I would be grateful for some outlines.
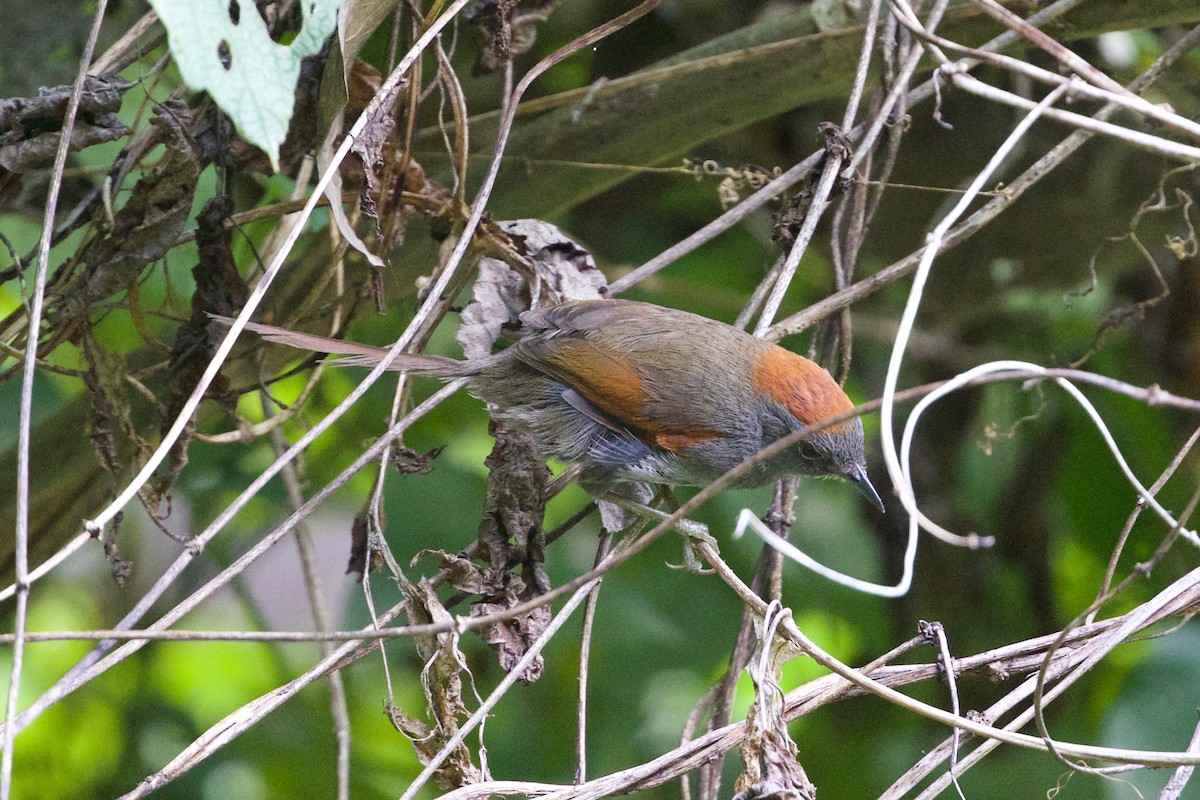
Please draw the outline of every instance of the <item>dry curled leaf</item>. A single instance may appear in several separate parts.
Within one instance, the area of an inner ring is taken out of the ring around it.
[[[503,562],[485,567],[459,555],[427,550],[420,552],[414,560],[431,555],[440,561],[439,578],[459,591],[481,597],[471,607],[471,617],[477,617],[504,612],[521,602],[535,596],[521,576],[508,569],[508,564]],[[544,629],[550,618],[548,609],[541,608],[527,614],[505,620],[482,629],[480,637],[496,651],[498,663],[507,671],[511,671],[527,650],[529,645]],[[485,523],[485,529],[494,554],[498,549],[507,553],[508,543],[500,540],[494,524]],[[543,665],[539,658],[529,666],[521,677],[526,682],[533,682],[540,676]]]
[[[402,212],[402,191],[388,191],[386,207],[380,207],[384,193],[378,173],[386,163],[385,174],[391,174],[392,165],[401,163],[396,136],[396,101],[406,84],[400,81],[378,105],[363,130],[355,139],[352,149],[359,159],[345,159],[332,174],[325,190],[333,220],[344,239],[378,271],[386,266],[382,258],[370,249],[358,234],[342,206],[343,188],[357,188],[360,193],[360,206],[364,215],[377,221]],[[323,141],[318,149],[318,167],[323,174],[329,171],[335,148],[345,128],[351,126],[368,107],[383,85],[383,77],[372,65],[354,59],[345,74],[345,84],[330,77],[325,86],[334,85],[345,102],[324,111],[331,119]],[[375,246],[382,252],[395,244],[385,236]],[[402,224],[391,225],[384,219],[381,230],[404,229]],[[410,160],[410,169],[416,164]],[[397,181],[402,185],[404,176]]]
[[[170,397],[167,404],[167,423],[171,422],[206,367],[210,357],[225,334],[224,328],[213,323],[212,316],[234,316],[245,305],[250,289],[238,269],[232,250],[231,229],[226,225],[233,211],[233,200],[227,195],[217,195],[207,202],[197,217],[196,236],[198,259],[191,271],[196,287],[191,299],[191,317],[178,329],[170,361],[177,374],[170,387]],[[214,390],[219,395],[224,382],[219,378]]]
[[[522,219],[496,223],[495,228],[510,240],[514,255],[532,272],[525,277],[504,260],[488,257],[480,258],[471,301],[463,311],[461,324],[456,337],[468,358],[486,358],[503,332],[515,329],[519,324],[519,314],[534,305],[554,305],[571,300],[601,299],[607,282],[590,253],[556,226],[538,219]],[[531,292],[528,281],[534,282],[535,291]],[[540,296],[540,303],[535,303],[535,295]]]
[[[371,541],[370,508],[370,498],[356,515],[352,524],[351,533],[351,551],[347,567],[346,574],[356,574],[358,581],[362,581],[366,572],[374,571],[383,565],[384,559],[382,554],[377,547],[373,546]],[[382,508],[379,513],[383,515]]]
[[[87,432],[93,444],[98,460],[105,472],[112,476],[114,486],[125,482],[129,478],[131,464],[136,465],[151,449],[137,432],[127,390],[125,365],[122,358],[99,345],[94,338],[90,328],[85,328],[81,337],[83,356],[88,365],[82,376],[88,400]],[[103,551],[109,563],[111,576],[118,585],[123,585],[132,570],[132,562],[121,558],[117,544],[120,522],[119,514],[102,536]]]
[[[756,767],[761,780],[745,785],[744,780],[750,773],[749,769],[739,779],[738,786],[745,786],[734,795],[734,800],[816,800],[816,789],[797,760],[794,743],[773,731],[765,731],[756,743],[757,756]]]
[[[492,451],[485,461],[489,474],[484,515],[479,531],[479,539],[484,546],[488,561],[494,566],[516,563],[540,562],[539,540],[545,503],[545,484],[551,474],[539,456],[535,440],[531,433],[513,429],[503,423],[493,421],[488,428],[496,440]]]
[[[528,613],[487,627],[483,632],[483,638],[496,652],[499,665],[507,671],[512,671],[526,652],[530,643],[537,639],[549,623],[551,616],[549,608],[541,607]],[[539,655],[525,669],[519,677],[525,684],[539,680],[544,669],[544,659]],[[478,616],[506,611],[514,603],[477,603],[472,608],[473,614]],[[524,592],[516,592],[512,595],[517,603],[523,599]],[[522,586],[514,580],[514,586]]]
[[[489,468],[488,493],[478,535],[486,560],[490,563],[488,592],[472,608],[472,616],[479,616],[506,610],[522,602],[539,596],[551,587],[544,569],[544,534],[541,528],[545,503],[545,485],[550,473],[539,457],[532,434],[513,430],[500,423],[493,422],[490,429],[497,442],[486,463]],[[539,608],[488,627],[483,632],[483,637],[497,652],[498,661],[505,670],[512,670],[531,644],[544,630],[550,619],[549,608]],[[528,683],[540,677],[543,664],[540,657],[532,662],[520,677]]]
[[[814,197],[817,177],[816,170],[807,174],[797,187],[794,193],[779,211],[772,229],[772,241],[780,242],[789,247],[795,240],[811,207]]]
[[[17,173],[46,168],[52,164],[60,141],[62,125],[73,89],[71,85],[41,88],[34,98],[13,98],[0,101],[0,167]],[[124,92],[134,84],[117,79],[89,77],[85,80],[71,137],[71,150],[79,150],[99,143],[113,141],[127,135],[128,129],[117,117]]]
[[[198,383],[225,331],[213,324],[211,315],[235,315],[245,303],[249,290],[237,267],[231,248],[231,231],[225,226],[233,209],[233,200],[225,195],[217,195],[208,202],[197,217],[196,239],[199,257],[192,270],[196,288],[191,299],[192,312],[190,318],[178,329],[171,356],[171,379],[165,389],[165,405],[160,434],[164,435],[180,413],[193,389]],[[187,463],[189,446],[194,432],[194,421],[189,423],[170,449],[166,470],[155,477],[152,486],[157,495],[166,495]],[[232,407],[234,399],[224,397],[228,390],[228,378],[219,374],[211,385],[210,393]]]
[[[485,510],[477,538],[491,569],[470,574],[470,583],[482,599],[471,606],[473,617],[504,611],[547,591],[550,585],[543,566],[544,535],[541,529],[545,501],[544,488],[549,475],[531,435],[494,422],[490,428],[497,442],[486,463],[490,470]],[[519,315],[540,296],[552,304],[571,299],[598,299],[606,282],[588,251],[547,222],[531,219],[497,223],[494,228],[511,242],[511,256],[530,272],[518,272],[508,261],[488,257],[480,260],[471,303],[464,309],[457,338],[468,358],[485,358],[503,333],[519,326]],[[540,608],[486,628],[482,636],[496,651],[501,667],[511,671],[551,620],[549,609]],[[526,669],[520,678],[528,682],[538,679],[544,664],[539,656]],[[465,585],[461,571],[457,578]]]
[[[129,447],[120,445],[133,430],[126,394],[123,388],[125,373],[123,361],[97,344],[89,329],[82,337],[82,349],[87,368],[83,373],[83,381],[89,402],[88,432],[100,463],[106,472],[119,478],[125,477],[122,465],[128,462]]]
[[[152,170],[135,185],[126,202],[115,215],[111,229],[106,236],[93,240],[82,255],[84,270],[63,289],[55,294],[50,320],[57,323],[86,313],[96,304],[127,288],[139,275],[145,266],[164,257],[183,231],[190,213],[200,170],[199,158],[188,130],[192,114],[181,101],[171,101],[161,106],[151,122],[158,129],[166,151]]]
[[[529,299],[525,282],[516,271],[499,259],[483,258],[479,263],[471,301],[462,312],[460,325],[455,337],[468,359],[486,358],[505,329],[512,330],[518,323],[519,314],[528,308]]]
[[[473,68],[473,74],[477,76],[491,74],[513,58],[531,49],[536,41],[536,22],[547,20],[559,0],[476,0],[463,11],[463,18],[477,26],[481,35],[481,49]]]
[[[417,553],[413,560],[414,565],[418,560],[428,557],[436,558],[440,563],[438,576],[455,589],[472,594],[483,595],[496,591],[497,585],[490,577],[486,570],[465,557],[440,550],[424,550]]]
[[[606,500],[598,500],[597,505],[603,529],[610,532],[620,532],[639,522],[643,517],[628,508]],[[654,500],[654,491],[647,482],[624,482],[611,487],[607,491],[611,494],[619,495],[642,505],[648,505]]]
[[[123,520],[123,513],[115,516],[112,523],[101,537],[103,552],[109,564],[110,575],[115,583],[119,586],[123,586],[131,574],[133,566],[132,561],[121,558],[117,543],[120,525]]]
[[[401,579],[401,588],[406,597],[410,623],[415,624],[437,623],[448,626],[449,630],[436,634],[414,636],[414,642],[426,666],[422,672],[422,682],[431,724],[418,721],[393,708],[389,712],[398,729],[410,736],[417,758],[426,765],[459,730],[459,720],[468,716],[469,712],[462,700],[462,675],[466,668],[465,658],[458,647],[458,636],[453,627],[453,618],[439,600],[428,582],[415,583]],[[472,760],[470,750],[461,742],[438,768],[434,778],[443,789],[452,789],[480,781],[484,777]]]
[[[797,747],[790,737],[783,711],[783,691],[780,685],[781,665],[801,652],[784,637],[772,637],[764,641],[764,631],[770,632],[774,629],[763,620],[759,624],[759,650],[746,667],[754,682],[756,698],[746,717],[746,737],[740,746],[744,770],[737,780],[735,800],[814,800],[817,791],[797,759]],[[768,618],[779,608],[773,603],[768,609]],[[785,609],[777,612],[786,618],[791,612]],[[760,654],[765,648],[768,657],[764,660]]]
[[[512,240],[520,254],[535,268],[535,295],[544,295],[541,306],[555,305],[574,300],[601,299],[608,282],[589,251],[553,224],[537,219],[520,219],[498,223],[498,227]]]
[[[377,172],[384,164],[385,152],[389,149],[394,151],[394,146],[389,148],[396,125],[395,108],[397,99],[406,86],[406,81],[400,81],[393,86],[391,90],[375,108],[359,135],[355,137],[351,150],[362,162],[366,187],[363,197],[369,204],[371,195],[377,193],[378,181]]]
[[[401,475],[420,474],[427,474],[433,471],[432,462],[444,451],[444,446],[436,447],[422,454],[408,447],[395,446],[391,456],[391,463]]]

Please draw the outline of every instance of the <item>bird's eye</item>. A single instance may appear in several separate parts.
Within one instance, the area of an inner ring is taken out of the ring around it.
[[[805,440],[798,443],[798,449],[801,455],[805,460],[814,461],[821,461],[823,457],[819,449],[810,441]]]

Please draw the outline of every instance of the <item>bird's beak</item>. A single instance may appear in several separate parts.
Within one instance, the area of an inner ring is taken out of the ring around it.
[[[884,505],[879,495],[871,483],[868,476],[864,465],[856,465],[844,476],[861,491],[876,509],[883,513],[885,509]]]

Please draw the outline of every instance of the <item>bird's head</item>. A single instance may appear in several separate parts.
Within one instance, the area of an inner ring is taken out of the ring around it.
[[[757,358],[752,376],[752,387],[763,396],[768,413],[784,418],[783,434],[835,417],[853,409],[854,404],[828,372],[812,361],[778,346],[771,346]],[[838,477],[853,483],[879,511],[885,510],[882,501],[870,481],[866,469],[863,426],[860,418],[853,418],[823,429],[800,442],[781,460],[789,471],[807,475]]]

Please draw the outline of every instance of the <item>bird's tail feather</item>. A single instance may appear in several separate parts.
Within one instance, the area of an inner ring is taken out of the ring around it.
[[[247,322],[245,328],[258,334],[267,341],[283,344],[299,349],[343,356],[327,362],[339,366],[355,366],[374,367],[388,354],[388,348],[366,345],[259,323]],[[391,363],[388,369],[447,379],[472,376],[476,371],[466,362],[440,356],[398,353]],[[214,320],[227,326],[232,325],[233,319],[214,315]]]

